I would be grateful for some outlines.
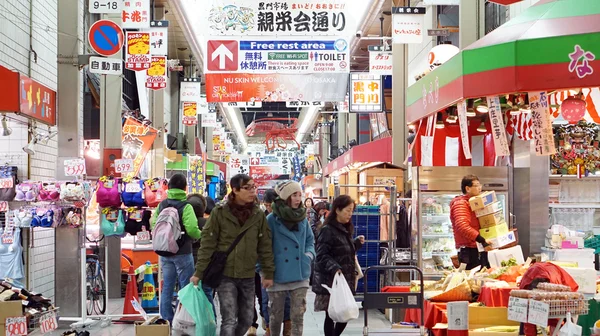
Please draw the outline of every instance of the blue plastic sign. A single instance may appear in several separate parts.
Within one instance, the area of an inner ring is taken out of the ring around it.
[[[122,28],[114,22],[109,20],[100,20],[93,23],[88,32],[88,40],[91,47],[97,54],[104,56],[111,56],[121,51],[124,43],[124,36]]]

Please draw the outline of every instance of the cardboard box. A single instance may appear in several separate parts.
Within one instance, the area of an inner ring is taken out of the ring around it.
[[[5,336],[6,330],[5,323],[6,318],[13,317],[18,317],[23,315],[23,309],[21,301],[9,301],[5,302],[0,302],[0,336]]]
[[[480,229],[480,235],[486,239],[491,239],[508,234],[509,230],[508,229],[508,225],[504,222],[497,225],[491,227]]]
[[[505,222],[504,212],[502,210],[497,212],[496,212],[486,215],[477,218],[479,222],[481,230],[482,229],[492,227],[500,224]]]
[[[135,327],[135,336],[170,336],[170,324],[158,325],[140,325],[144,322],[136,322]]]
[[[576,281],[579,286],[578,292],[586,294],[596,294],[596,281],[597,273],[594,268],[580,268],[562,267]]]
[[[503,204],[501,201],[497,201],[486,206],[482,209],[474,211],[477,217],[480,217],[492,214],[493,213],[498,212],[503,210]]]
[[[518,330],[514,332],[482,331],[481,328],[486,328],[503,326],[510,327],[519,327],[519,322],[507,320],[508,312],[506,307],[493,307],[469,306],[468,311],[468,336],[518,336]],[[447,329],[448,324],[437,323],[433,328],[434,330],[439,329]]]
[[[496,249],[501,248],[507,245],[517,242],[516,234],[515,231],[511,231],[507,234],[496,238],[488,239],[490,240],[492,244],[492,248]],[[477,243],[478,250],[481,252],[486,251],[480,243]]]
[[[507,261],[512,258],[516,259],[517,264],[524,264],[525,261],[521,246],[518,245],[513,247],[505,249],[499,250],[495,250],[488,252],[488,259],[491,267],[501,267],[501,261]]]
[[[484,209],[486,206],[491,204],[497,201],[497,199],[494,191],[487,191],[489,192],[484,192],[477,196],[471,197],[469,200],[470,206],[473,211]]]

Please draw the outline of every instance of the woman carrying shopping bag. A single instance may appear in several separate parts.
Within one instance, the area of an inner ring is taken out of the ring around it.
[[[314,311],[326,311],[326,316],[324,326],[324,336],[340,336],[348,323],[336,323],[332,320],[327,312],[329,307],[330,292],[321,285],[332,287],[336,274],[340,273],[345,279],[353,295],[355,291],[356,273],[356,251],[361,248],[364,243],[364,236],[360,236],[353,240],[352,237],[354,229],[351,219],[355,206],[355,202],[350,196],[342,195],[335,199],[320,231],[317,237],[317,252],[312,289],[316,295]]]
[[[306,216],[306,210],[302,204],[302,192],[300,184],[294,181],[287,181],[278,185],[275,190],[279,196],[272,205],[273,212],[266,218],[271,231],[275,265],[274,285],[267,289],[269,298],[269,324],[271,336],[280,336],[284,317],[284,310],[286,298],[289,294],[290,300],[291,336],[301,336],[303,332],[303,319],[306,308],[306,296],[309,286],[309,279],[311,271],[311,261],[315,258],[314,237]]]

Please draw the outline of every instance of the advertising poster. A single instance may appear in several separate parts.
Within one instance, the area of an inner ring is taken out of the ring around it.
[[[369,73],[376,75],[392,75],[393,69],[393,63],[392,52],[379,51],[377,52],[369,52]]]
[[[132,0],[130,1],[123,1],[122,8],[122,13],[121,17],[123,29],[142,29],[150,27],[150,0]]]
[[[499,97],[495,96],[493,97],[487,97],[487,101],[489,109],[490,121],[492,128],[492,133],[495,151],[497,156],[509,156],[510,152],[503,119]]]
[[[530,107],[532,112],[531,115],[533,138],[536,154],[536,155],[540,156],[556,154],[556,150],[552,126],[552,122],[550,118],[550,113],[549,109],[548,96],[546,92],[529,92],[528,94]]]
[[[56,105],[57,100],[57,96],[56,92],[34,80],[22,74],[20,76],[20,113],[24,114],[43,123],[53,126],[56,125],[57,117],[57,109]]]
[[[188,156],[188,194],[196,194],[205,195],[205,177],[204,162],[202,156]]]
[[[233,154],[229,156],[228,166],[230,170],[228,176],[232,177],[238,174],[248,174],[250,169],[249,162],[249,158],[247,155]]]
[[[468,131],[468,121],[466,113],[467,111],[467,103],[465,99],[457,104],[458,121],[459,123],[461,139],[463,152],[467,160],[472,158],[470,147],[470,143],[469,139],[470,139]]]
[[[128,32],[126,34],[126,56],[125,60],[126,68],[133,71],[141,71],[149,69],[151,65],[150,42],[150,32]]]
[[[206,113],[208,114],[203,114],[201,115],[202,127],[208,128],[212,128],[217,127],[218,123],[217,122],[217,114],[215,113]]]
[[[147,72],[147,76],[145,86],[150,89],[157,90],[164,89],[167,85],[166,64],[167,60],[167,56],[151,56],[151,65]]]
[[[147,154],[152,147],[153,143],[157,136],[158,132],[155,128],[145,125],[133,118],[127,118],[123,126],[122,135],[122,159],[133,159],[134,170],[126,175],[129,177],[133,177],[137,175],[144,161]]]
[[[182,120],[183,124],[187,126],[192,126],[197,124],[197,115],[198,103],[196,102],[182,102],[183,119]]]
[[[150,41],[151,49],[150,51],[152,55],[168,55],[168,27],[153,27],[150,31]],[[158,21],[161,22],[169,22],[167,21]]]

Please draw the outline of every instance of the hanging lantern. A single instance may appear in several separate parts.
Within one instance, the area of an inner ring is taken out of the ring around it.
[[[563,118],[570,123],[574,124],[581,120],[585,116],[586,110],[586,102],[578,97],[570,96],[562,102],[561,107],[561,113]]]

